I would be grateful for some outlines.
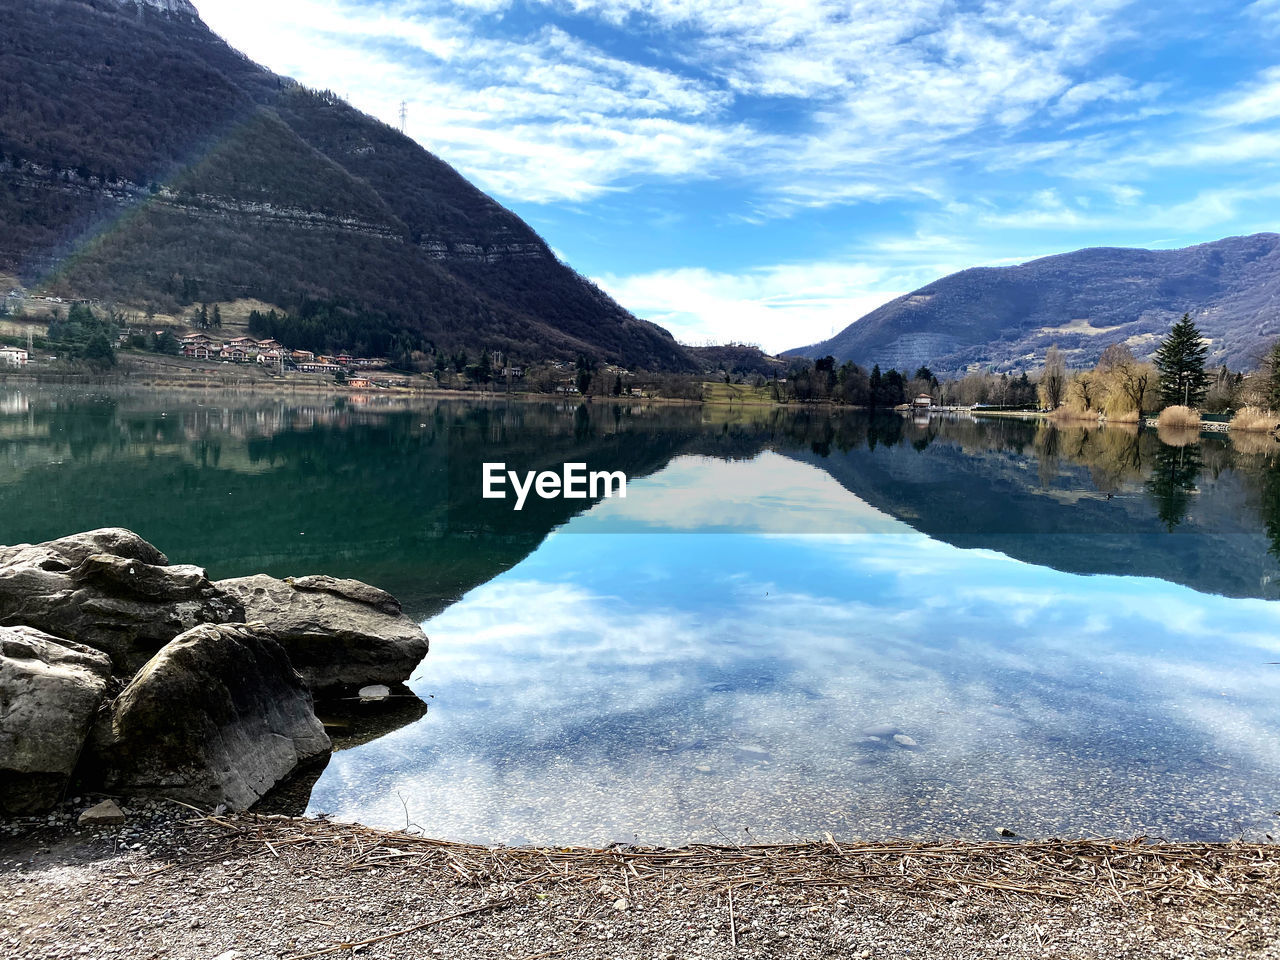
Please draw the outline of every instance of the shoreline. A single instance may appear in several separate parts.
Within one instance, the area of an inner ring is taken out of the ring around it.
[[[122,826],[74,832],[55,826],[0,843],[0,942],[9,957],[146,956],[295,960],[325,956],[500,958],[514,960],[565,956],[591,958],[904,957],[1275,957],[1273,942],[1280,930],[1280,845],[1178,844],[1096,839],[1011,842],[820,842],[749,846],[519,848],[458,843],[316,819],[253,815],[214,817],[156,802]]]

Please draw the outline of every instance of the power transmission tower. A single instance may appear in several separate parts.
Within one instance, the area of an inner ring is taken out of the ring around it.
[[[402,133],[405,133],[407,117],[407,101],[402,100],[400,106],[399,111],[400,129]]]

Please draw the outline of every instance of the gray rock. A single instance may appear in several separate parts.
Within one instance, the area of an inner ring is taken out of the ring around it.
[[[164,555],[133,533],[110,527],[37,545],[23,545],[0,552],[0,625],[26,625],[109,654],[116,673],[131,674],[168,641],[201,623],[244,622],[243,607],[214,587],[197,566],[168,566]]]
[[[72,565],[77,565],[92,555],[105,554],[126,559],[134,559],[150,565],[167,566],[169,562],[164,554],[135,533],[124,528],[100,528],[51,541],[41,545],[69,560]]]
[[[374,684],[393,686],[406,680],[428,651],[429,641],[418,625],[401,613],[400,606],[391,595],[358,581],[312,576],[281,580],[261,575],[216,582],[215,586],[243,605],[247,619],[264,623],[285,647],[291,661],[319,697]]]
[[[863,736],[875,737],[881,739],[887,739],[891,737],[901,729],[897,726],[892,724],[879,724],[865,727],[861,732]]]
[[[46,811],[58,802],[74,769],[111,677],[109,658],[95,650],[64,641],[28,627],[0,627],[0,811],[12,815],[26,815]]]
[[[892,739],[894,743],[906,748],[914,748],[918,746],[917,742],[911,737],[905,734],[898,733],[893,735]]]
[[[108,799],[101,802],[81,813],[77,821],[80,825],[89,826],[103,826],[120,825],[125,823],[126,818],[124,813],[118,805],[112,800]]]
[[[130,596],[161,600],[186,600],[196,598],[211,585],[202,568],[189,565],[160,566],[147,564],[138,560],[101,554],[87,556],[70,574],[74,580],[83,584],[92,584]]]
[[[106,788],[131,794],[168,796],[210,809],[221,803],[234,810],[245,810],[301,763],[328,753],[331,744],[313,710],[312,696],[280,645],[262,625],[202,625],[177,637],[150,660],[116,700],[108,720],[95,730],[93,740],[96,764]]]

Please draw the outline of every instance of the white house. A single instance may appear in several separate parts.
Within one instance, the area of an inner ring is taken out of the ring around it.
[[[25,349],[11,346],[0,346],[0,364],[11,366],[25,366],[28,362],[28,353]]]

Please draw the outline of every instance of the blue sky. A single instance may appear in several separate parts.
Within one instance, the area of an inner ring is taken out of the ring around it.
[[[408,103],[408,133],[524,217],[574,268],[595,279],[637,314],[664,324],[686,343],[742,339],[775,351],[822,339],[885,301],[959,268],[1011,263],[1089,245],[1172,247],[1280,227],[1280,0],[1214,3],[1030,0],[986,4],[941,0],[461,0],[455,3],[322,0],[196,0],[206,23],[253,59],[312,86],[333,89],[373,115],[395,124],[401,100]]]

